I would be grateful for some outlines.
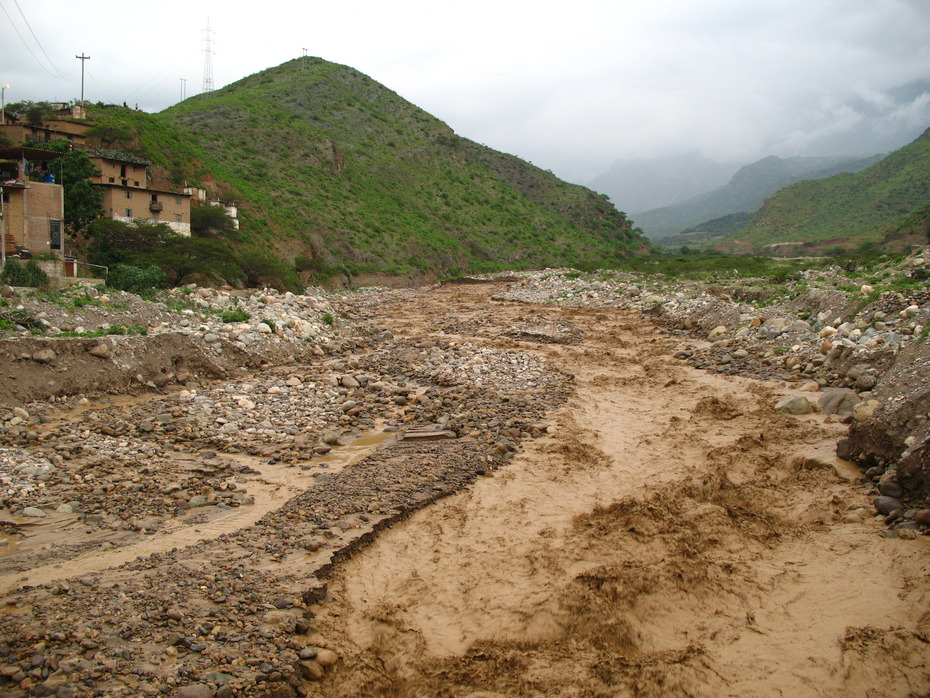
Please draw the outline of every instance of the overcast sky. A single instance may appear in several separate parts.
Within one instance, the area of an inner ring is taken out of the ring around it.
[[[864,115],[848,105],[858,97],[879,108],[883,116],[869,128],[920,131],[930,125],[930,95],[906,106],[891,108],[880,92],[913,80],[930,78],[930,0],[473,0],[464,4],[431,0],[358,0],[354,2],[158,0],[0,0],[0,85],[10,84],[5,100],[69,100],[81,96],[81,54],[87,55],[84,98],[159,111],[202,90],[204,74],[204,27],[211,25],[213,80],[217,88],[305,53],[357,68],[450,125],[460,135],[529,160],[571,181],[585,183],[608,168],[615,159],[660,157],[695,150],[714,160],[748,162],[766,155],[813,154],[822,139],[861,129]]]

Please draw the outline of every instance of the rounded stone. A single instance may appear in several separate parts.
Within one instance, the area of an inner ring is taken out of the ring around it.
[[[885,516],[897,510],[903,510],[904,506],[902,502],[896,498],[885,496],[880,496],[873,499],[873,505],[879,513]]]
[[[808,399],[802,396],[787,396],[778,401],[774,407],[775,411],[783,414],[798,415],[810,414],[813,410],[812,405]]]

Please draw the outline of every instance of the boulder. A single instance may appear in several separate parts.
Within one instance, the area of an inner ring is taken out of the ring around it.
[[[866,401],[860,402],[855,405],[852,412],[854,420],[858,422],[866,421],[872,417],[879,404],[879,400],[871,399]]]
[[[830,415],[833,414],[842,416],[851,415],[856,404],[860,403],[860,399],[854,390],[846,388],[832,388],[825,391],[818,400],[818,404],[822,413]]]
[[[108,344],[104,343],[100,343],[88,349],[88,353],[93,356],[100,358],[107,359],[111,356],[111,350]]]
[[[774,407],[775,411],[783,414],[800,415],[809,414],[814,411],[811,403],[806,397],[800,396],[787,396],[778,401]]]
[[[904,509],[904,505],[899,499],[887,496],[881,496],[873,498],[873,505],[878,512],[883,515],[886,516],[894,511]]]
[[[49,348],[45,348],[35,352],[32,356],[33,360],[39,363],[46,364],[54,360],[57,356],[55,351]]]

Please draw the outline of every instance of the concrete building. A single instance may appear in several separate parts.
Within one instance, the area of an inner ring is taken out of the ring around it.
[[[58,258],[63,258],[63,238],[64,196],[62,186],[54,183],[30,181],[28,176],[29,162],[42,161],[50,162],[62,154],[33,148],[0,148],[0,213],[0,234],[3,258],[28,253],[33,256],[48,255]]]
[[[190,236],[190,213],[192,193],[163,190],[149,188],[149,162],[128,154],[98,148],[87,152],[90,159],[101,173],[92,178],[92,182],[103,190],[103,208],[109,218],[126,222],[141,220],[165,223],[181,235]]]
[[[0,124],[0,132],[16,144],[24,143],[39,146],[44,143],[62,140],[68,141],[78,147],[83,147],[87,140],[84,134],[92,125],[85,120],[86,114],[84,108],[79,106],[52,105],[58,107],[55,118],[44,119],[38,124],[30,124],[20,119],[18,120],[7,114],[5,123]]]
[[[190,219],[190,194],[125,186],[114,184],[102,184],[103,194],[103,208],[109,218],[126,222],[137,220],[144,220],[157,223],[165,223],[180,235],[191,236]]]

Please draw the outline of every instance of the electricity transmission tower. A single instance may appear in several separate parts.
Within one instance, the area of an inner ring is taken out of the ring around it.
[[[202,93],[208,93],[214,91],[214,84],[212,58],[213,51],[212,44],[213,43],[212,36],[213,32],[208,19],[206,28],[204,30],[204,67]]]

